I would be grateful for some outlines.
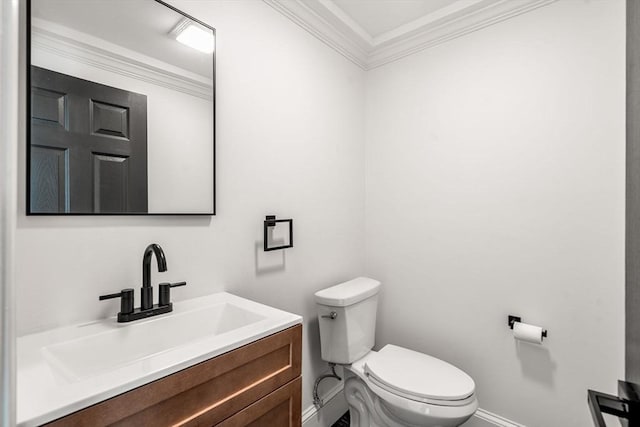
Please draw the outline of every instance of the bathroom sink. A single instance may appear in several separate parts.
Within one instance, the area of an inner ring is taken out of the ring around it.
[[[224,303],[167,316],[154,318],[130,328],[119,328],[44,347],[43,352],[48,362],[66,378],[73,381],[108,371],[129,363],[136,362],[194,341],[206,339],[246,326],[264,319],[264,316],[232,303]]]
[[[20,337],[17,341],[17,426],[24,427],[40,425],[179,371],[303,322],[300,316],[227,293],[221,293],[174,303],[174,311],[159,316],[127,323],[118,323],[114,317],[98,321],[65,327]]]

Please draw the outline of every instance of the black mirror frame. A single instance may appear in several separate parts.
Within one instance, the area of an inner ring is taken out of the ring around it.
[[[31,15],[31,0],[27,0],[26,7],[26,65],[25,69],[26,75],[26,112],[26,164],[25,208],[26,216],[132,216],[216,216],[216,210],[216,116],[216,31],[213,27],[186,13],[166,2],[161,0],[148,0],[154,1],[211,30],[214,37],[214,50],[212,68],[213,92],[213,113],[212,122],[213,130],[212,134],[213,156],[212,162],[213,170],[213,201],[212,212],[192,213],[156,213],[142,212],[120,213],[93,213],[67,212],[61,213],[57,212],[31,212],[31,203],[30,199],[31,183],[31,73],[31,32],[32,28]]]

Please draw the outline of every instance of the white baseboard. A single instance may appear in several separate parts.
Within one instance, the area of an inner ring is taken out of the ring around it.
[[[471,420],[464,424],[465,427],[482,427],[486,426],[507,427],[527,427],[522,424],[509,420],[503,417],[485,410],[478,408]]]
[[[342,392],[343,388],[342,382],[332,388],[323,398],[325,404],[320,410],[314,405],[310,406],[302,412],[302,427],[329,427],[336,421],[348,410],[348,406]],[[527,427],[522,424],[507,419],[503,417],[485,410],[478,408],[473,417],[461,427]]]

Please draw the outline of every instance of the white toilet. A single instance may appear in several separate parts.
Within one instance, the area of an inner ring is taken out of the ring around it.
[[[442,427],[459,426],[473,415],[478,406],[475,394],[475,383],[469,375],[452,365],[431,356],[390,344],[376,352],[372,350],[374,343],[377,303],[380,282],[369,278],[360,277],[320,291],[315,294],[320,328],[322,359],[328,362],[345,366],[345,396],[349,406],[351,427]]]

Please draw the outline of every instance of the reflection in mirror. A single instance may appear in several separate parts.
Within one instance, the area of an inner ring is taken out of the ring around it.
[[[29,88],[28,189],[28,214],[215,214],[214,155],[214,79],[215,29],[158,0],[30,0],[30,77]]]

